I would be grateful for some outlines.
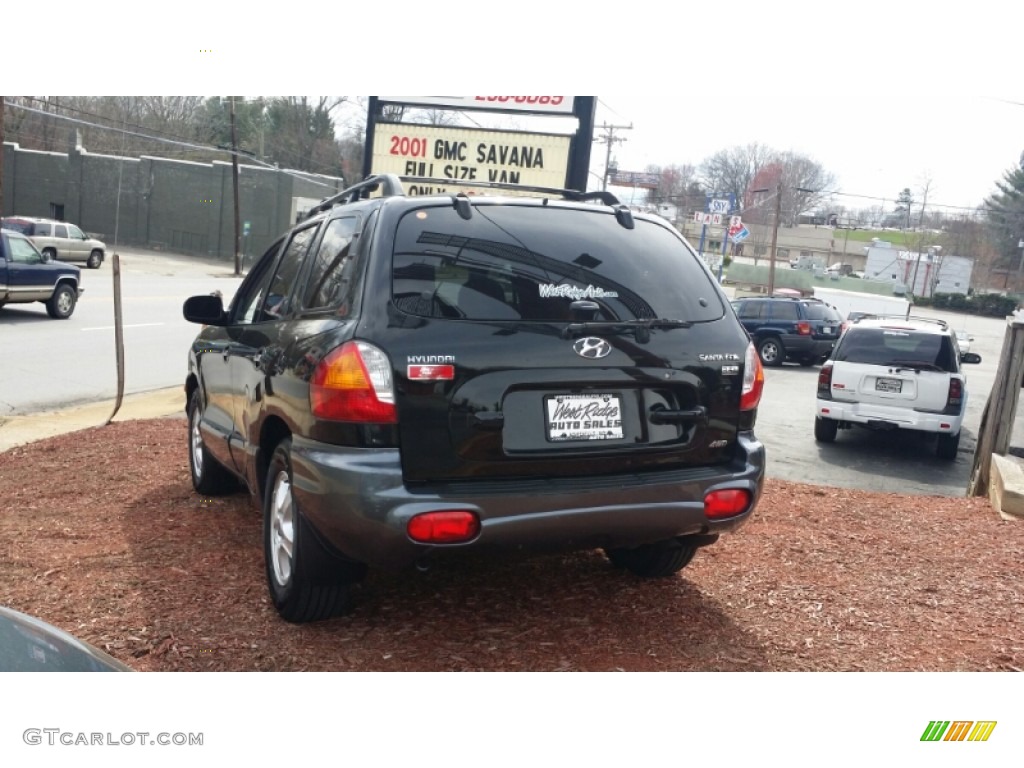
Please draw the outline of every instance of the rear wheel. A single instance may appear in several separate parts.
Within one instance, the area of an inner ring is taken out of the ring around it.
[[[233,491],[237,486],[237,482],[232,474],[222,465],[210,455],[204,443],[200,427],[201,417],[201,402],[198,389],[193,392],[189,401],[188,414],[189,442],[189,457],[192,483],[196,491],[205,495],[218,495]]]
[[[47,312],[53,319],[67,319],[73,313],[77,299],[76,291],[67,283],[61,283],[55,289],[54,293],[46,303]]]
[[[820,417],[815,417],[814,434],[816,441],[830,443],[835,441],[838,429],[838,422],[832,419],[828,419]]]
[[[959,431],[956,435],[940,434],[938,437],[936,453],[939,458],[950,460],[954,460],[957,455],[960,436]]]
[[[757,349],[761,361],[764,366],[778,366],[782,364],[785,354],[781,341],[776,337],[767,337],[759,342]]]
[[[97,250],[93,250],[87,260],[86,264],[88,268],[93,269],[99,268],[103,260],[103,255],[101,251]]]
[[[324,619],[347,612],[351,606],[351,587],[365,576],[365,566],[339,557],[322,544],[316,532],[304,517],[293,492],[293,473],[291,461],[291,438],[286,438],[280,442],[273,452],[268,469],[264,497],[264,543],[265,567],[271,598],[281,617],[290,622],[299,623]]]
[[[646,578],[661,578],[670,576],[678,572],[691,561],[697,550],[697,546],[685,543],[678,539],[670,539],[634,548],[610,548],[605,550],[606,555],[613,565],[625,568],[637,575]]]

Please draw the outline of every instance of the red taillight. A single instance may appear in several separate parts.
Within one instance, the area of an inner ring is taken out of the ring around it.
[[[749,506],[753,496],[749,491],[742,489],[726,489],[709,492],[704,499],[704,513],[710,519],[717,519],[735,516],[744,512]]]
[[[764,374],[762,365],[753,343],[749,343],[746,352],[740,406],[740,411],[746,411],[756,409],[763,393],[764,379]]]
[[[382,350],[364,342],[349,341],[328,353],[317,365],[310,386],[311,409],[314,416],[323,419],[370,423],[397,423],[390,363]]]
[[[810,323],[805,321],[801,321],[797,323],[797,331],[799,335],[811,335],[812,332]]]
[[[949,382],[947,405],[948,408],[959,408],[962,402],[963,392],[962,382],[958,379],[952,377]]]
[[[833,366],[829,363],[822,365],[822,366],[819,372],[817,388],[819,395],[824,394],[830,394],[832,380]]]
[[[464,510],[449,510],[420,514],[410,519],[407,525],[407,532],[410,538],[420,543],[458,543],[468,541],[476,537],[480,530],[480,523],[476,513]]]

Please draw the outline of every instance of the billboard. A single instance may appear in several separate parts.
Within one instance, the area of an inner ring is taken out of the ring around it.
[[[450,180],[451,184],[405,184],[407,194],[455,193],[460,191],[473,192],[473,187],[460,187],[458,181],[493,182],[562,189],[566,186],[566,175],[569,164],[571,137],[565,135],[515,132],[470,128],[390,123],[378,122],[374,132],[372,149],[371,172],[375,174],[387,173]]]

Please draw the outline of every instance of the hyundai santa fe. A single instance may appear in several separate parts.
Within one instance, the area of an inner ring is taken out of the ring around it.
[[[758,502],[764,481],[765,452],[753,431],[764,379],[758,356],[712,274],[677,230],[657,216],[633,213],[609,194],[517,188],[515,196],[502,195],[502,185],[484,185],[480,194],[405,195],[402,179],[389,175],[370,178],[323,202],[266,251],[225,310],[218,295],[194,296],[183,305],[186,319],[204,325],[189,351],[186,387],[191,477],[197,493],[210,494],[245,486],[263,512],[265,570],[270,594],[281,617],[294,623],[321,619],[349,609],[352,589],[368,569],[424,565],[452,550],[602,549],[611,563],[644,577],[666,577],[681,570],[699,549],[746,522]]]

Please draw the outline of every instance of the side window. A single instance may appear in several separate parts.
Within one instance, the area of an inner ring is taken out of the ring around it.
[[[54,236],[60,238],[67,238],[68,236],[67,226],[62,224],[54,225]]]
[[[760,301],[746,301],[741,304],[738,313],[738,317],[742,319],[751,320],[760,319],[763,315],[764,302]]]
[[[49,223],[41,222],[29,226],[31,227],[30,232],[26,232],[26,234],[31,234],[34,236],[47,237],[51,235],[51,226]]]
[[[283,241],[279,240],[269,248],[243,283],[236,295],[233,312],[233,324],[249,324],[259,321],[256,313],[263,303],[276,263],[275,255],[279,250]]]
[[[358,227],[358,219],[349,217],[332,220],[327,226],[316,254],[313,258],[301,305],[307,309],[337,308],[339,315],[345,316],[350,312],[352,291],[355,286],[356,259],[354,238]]]
[[[7,250],[11,261],[15,263],[30,264],[39,264],[43,261],[40,253],[27,241],[20,238],[5,238],[7,245]]]
[[[84,240],[86,237],[82,230],[76,226],[69,224],[68,227],[69,236],[74,239]]]
[[[298,231],[293,235],[280,261],[269,287],[263,310],[264,320],[278,319],[291,313],[291,295],[305,255],[312,239],[317,230],[317,224]]]
[[[771,304],[771,318],[777,320],[792,320],[794,321],[798,319],[798,311],[795,303],[788,301],[778,301]]]

